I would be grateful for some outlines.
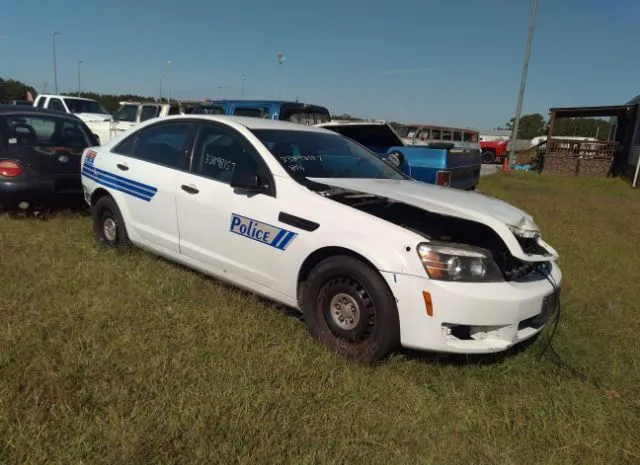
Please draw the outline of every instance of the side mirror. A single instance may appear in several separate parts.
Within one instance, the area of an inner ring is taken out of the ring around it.
[[[240,171],[234,173],[231,178],[230,185],[232,188],[236,188],[248,191],[252,191],[257,192],[263,190],[265,186],[260,182],[260,178],[255,174]]]

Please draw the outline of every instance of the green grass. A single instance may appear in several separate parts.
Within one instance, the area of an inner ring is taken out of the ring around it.
[[[7,464],[332,464],[445,464],[640,464],[640,233],[640,193],[617,181],[550,177],[527,173],[500,173],[481,180],[481,190],[522,207],[533,215],[547,240],[560,252],[564,276],[564,312],[554,344],[565,360],[598,384],[580,380],[546,356],[539,358],[544,339],[493,363],[454,363],[413,354],[398,354],[378,367],[360,366],[336,359],[312,339],[299,319],[270,303],[140,251],[122,255],[95,247],[88,217],[62,213],[46,222],[0,217],[0,463]]]

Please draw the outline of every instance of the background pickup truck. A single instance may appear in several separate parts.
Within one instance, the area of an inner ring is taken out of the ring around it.
[[[87,122],[87,124],[95,135],[100,139],[100,143],[103,144],[112,138],[132,128],[138,124],[151,118],[162,117],[172,115],[184,114],[184,109],[180,103],[163,104],[151,102],[147,103],[135,102],[120,102],[120,106],[114,114],[112,121],[95,121]]]
[[[419,181],[466,190],[474,190],[479,182],[481,169],[480,150],[476,147],[471,146],[467,147],[463,146],[454,147],[454,143],[444,142],[433,143],[428,145],[408,145],[403,143],[399,136],[390,125],[384,122],[348,122],[333,121],[326,123],[319,124],[315,126],[325,128],[341,134],[357,142],[375,152],[392,163],[407,175]]]
[[[37,96],[32,105],[38,108],[73,114],[82,120],[86,123],[93,121],[108,121],[112,119],[112,115],[100,103],[95,100],[64,95],[56,95],[42,94]]]
[[[508,154],[509,142],[508,140],[493,140],[489,141],[481,141],[480,145],[482,152],[482,163],[489,164],[496,163],[502,163],[504,159]]]

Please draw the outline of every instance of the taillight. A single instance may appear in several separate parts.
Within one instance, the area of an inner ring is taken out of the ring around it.
[[[436,174],[436,185],[445,186],[450,186],[451,180],[451,171],[438,171]]]
[[[9,160],[0,161],[0,176],[5,177],[15,177],[20,175],[23,171],[22,167],[17,163]]]

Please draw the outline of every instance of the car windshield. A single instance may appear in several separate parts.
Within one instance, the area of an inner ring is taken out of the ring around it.
[[[293,178],[304,184],[309,184],[308,178],[359,178],[382,179],[410,179],[367,148],[338,134],[319,132],[291,130],[253,129],[252,131],[256,136],[270,151]]]
[[[104,114],[108,115],[109,113],[99,102],[88,100],[72,98],[64,98],[64,100],[71,113],[89,113]]]

